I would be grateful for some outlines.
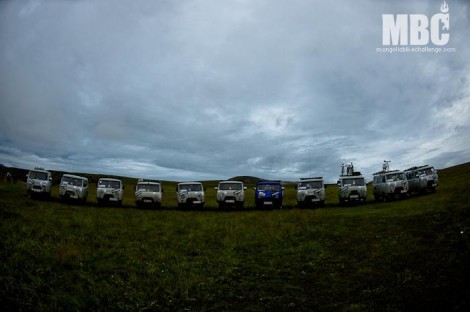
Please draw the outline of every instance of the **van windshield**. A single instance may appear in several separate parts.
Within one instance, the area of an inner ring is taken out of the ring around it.
[[[49,179],[48,178],[48,174],[44,172],[30,171],[28,176],[29,176],[30,179],[45,180]]]
[[[387,174],[386,176],[386,180],[389,181],[395,181],[404,180],[405,178],[403,173],[393,173],[391,174]]]
[[[121,187],[121,183],[119,181],[105,180],[100,180],[98,184],[98,187],[105,188],[115,188],[113,189],[119,188]]]
[[[64,177],[61,179],[61,183],[66,183],[70,185],[77,186],[82,186],[82,184],[83,180],[78,178],[68,177]]]
[[[342,182],[342,186],[363,186],[365,185],[365,181],[364,178],[355,178],[351,179],[343,179]]]
[[[178,186],[179,191],[197,192],[203,191],[202,190],[202,185],[200,184],[183,184]]]
[[[422,170],[421,169],[420,174],[431,175],[432,175],[434,171],[433,168],[427,168]]]
[[[323,186],[321,181],[310,181],[308,182],[300,182],[298,186],[299,189],[319,189]]]
[[[160,190],[160,185],[152,184],[138,184],[136,189],[142,191],[155,192],[159,192]]]
[[[280,191],[280,185],[276,184],[275,185],[269,184],[260,184],[262,185],[258,185],[257,189],[260,191]]]
[[[242,184],[240,183],[220,183],[219,186],[219,190],[242,190]]]

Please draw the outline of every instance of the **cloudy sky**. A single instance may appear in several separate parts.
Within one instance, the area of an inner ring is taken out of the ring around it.
[[[386,53],[376,52],[382,45],[382,14],[422,14],[430,18],[440,11],[441,1],[366,1],[261,0],[101,1],[84,0],[52,1],[40,0],[0,1],[0,164],[25,168],[40,166],[54,170],[111,174],[179,181],[221,179],[239,175],[251,175],[265,178],[290,179],[321,174],[330,182],[336,180],[342,163],[351,161],[368,176],[380,169],[383,160],[390,160],[392,169],[402,169],[427,163],[442,168],[470,161],[470,2],[448,0],[450,21],[448,52],[436,53],[423,52]]]

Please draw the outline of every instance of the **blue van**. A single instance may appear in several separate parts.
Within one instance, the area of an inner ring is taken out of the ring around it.
[[[281,181],[265,181],[261,182],[258,182],[255,188],[255,204],[257,209],[266,208],[264,207],[282,208],[283,193],[284,187],[282,187]]]

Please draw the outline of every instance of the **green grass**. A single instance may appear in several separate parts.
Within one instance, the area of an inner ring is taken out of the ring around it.
[[[207,209],[199,211],[182,211],[175,209],[174,184],[165,181],[165,210],[133,209],[132,184],[127,185],[124,207],[95,207],[92,187],[87,205],[64,204],[57,201],[32,200],[26,197],[23,184],[0,184],[0,306],[5,310],[118,310],[185,311],[231,310],[261,311],[272,310],[299,311],[401,311],[405,310],[464,311],[469,309],[470,217],[469,196],[466,190],[466,183],[470,174],[470,164],[440,171],[441,185],[436,193],[398,201],[340,208],[337,204],[335,185],[328,188],[327,206],[323,209],[255,211],[249,201],[246,211],[218,211],[214,199],[216,182],[205,182],[208,200]],[[287,186],[286,207],[295,206],[295,192],[293,186]],[[253,190],[249,188],[247,198],[252,201]]]

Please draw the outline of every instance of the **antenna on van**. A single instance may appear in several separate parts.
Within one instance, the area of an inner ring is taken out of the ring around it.
[[[72,155],[71,160],[72,161],[71,170],[72,173],[75,172],[74,169],[75,164],[75,160],[74,155]]]
[[[353,166],[353,164],[352,161],[350,165],[347,165],[347,175],[348,175],[352,176],[354,171]]]
[[[351,176],[355,175],[354,167],[352,161],[350,164],[346,164],[346,166],[343,162],[341,165],[341,176]]]
[[[382,166],[383,171],[389,171],[389,164],[391,161],[384,160],[384,162]]]
[[[309,145],[310,149],[309,150],[309,161],[310,169],[309,176],[312,177],[312,164],[311,149],[311,145]]]

